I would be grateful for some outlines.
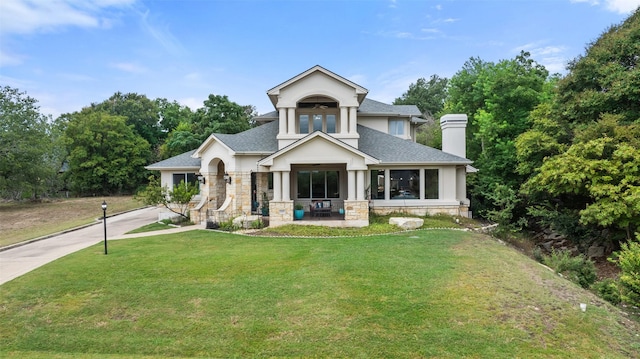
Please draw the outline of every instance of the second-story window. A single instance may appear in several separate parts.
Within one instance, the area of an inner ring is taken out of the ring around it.
[[[336,102],[320,101],[314,101],[312,102],[299,102],[297,110],[297,116],[298,120],[297,129],[298,133],[303,134],[311,133],[315,131],[321,131],[327,133],[336,133],[338,128],[339,110]]]
[[[404,136],[404,120],[389,120],[389,134],[396,136]]]

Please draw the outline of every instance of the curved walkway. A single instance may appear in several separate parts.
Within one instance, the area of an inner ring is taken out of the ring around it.
[[[30,241],[13,246],[0,252],[0,285],[31,271],[45,264],[72,253],[104,241],[104,228],[101,221],[94,224],[44,238]],[[177,232],[202,228],[199,226],[194,226],[129,235],[123,234],[129,231],[157,221],[159,208],[149,207],[113,216],[107,218],[107,239],[110,240]]]

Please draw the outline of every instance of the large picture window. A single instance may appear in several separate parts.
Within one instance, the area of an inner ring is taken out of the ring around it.
[[[332,198],[339,198],[339,171],[297,171],[297,182],[298,198],[311,198],[315,199]]]
[[[416,169],[409,169],[405,170],[390,170],[390,198],[393,200],[399,199],[403,200],[410,199],[420,199],[420,171]]]
[[[438,169],[425,169],[425,199],[439,199],[439,173]]]

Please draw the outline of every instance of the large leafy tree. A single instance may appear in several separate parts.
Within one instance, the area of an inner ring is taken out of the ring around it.
[[[470,179],[474,210],[481,212],[494,210],[496,207],[492,200],[498,184],[503,185],[512,191],[516,191],[524,180],[523,176],[516,171],[517,163],[515,141],[518,136],[530,128],[529,113],[548,96],[548,71],[541,65],[532,60],[529,53],[523,52],[515,58],[493,63],[474,58],[470,59],[458,73],[450,81],[449,97],[445,107],[447,111],[465,113],[469,114],[468,136],[468,158],[472,159],[480,171]]]
[[[400,97],[395,99],[393,104],[398,105],[416,105],[425,117],[432,120],[418,128],[417,137],[417,142],[436,148],[441,148],[441,133],[439,124],[433,119],[442,112],[447,94],[447,89],[448,79],[440,77],[434,74],[430,77],[428,81],[424,78],[420,78],[416,82],[409,85],[409,89]]]
[[[94,110],[105,112],[111,115],[125,117],[127,125],[133,126],[134,131],[148,142],[154,149],[159,146],[166,136],[166,133],[162,131],[159,112],[158,103],[147,98],[146,96],[135,93],[125,93],[117,92],[108,99],[100,103],[90,105]]]
[[[575,209],[582,224],[604,227],[617,227],[625,233],[627,239],[631,239],[633,232],[640,227],[640,124],[619,125],[620,115],[607,114],[596,124],[577,132],[574,142],[565,152],[551,157],[542,164],[538,174],[532,177],[524,187],[526,192],[543,191],[555,197],[563,206]]]
[[[253,107],[249,106],[242,106],[229,100],[227,96],[215,95],[210,95],[204,102],[204,106],[196,111],[193,121],[193,132],[198,136],[200,141],[204,141],[210,134],[214,133],[235,134],[250,129],[252,125]]]
[[[150,151],[149,143],[134,131],[133,126],[127,124],[126,118],[122,116],[115,116],[86,107],[83,111],[66,116],[64,141],[67,149],[69,169],[65,174],[71,187],[76,193],[84,195],[133,193],[139,186],[145,182],[147,173],[144,167],[148,162]]]
[[[629,239],[640,223],[639,155],[640,151],[638,126],[640,122],[640,25],[640,8],[620,25],[612,26],[587,48],[585,55],[579,57],[569,64],[569,74],[558,82],[556,95],[551,104],[538,119],[532,130],[525,133],[518,139],[519,170],[532,176],[523,187],[524,191],[536,205],[529,209],[537,219],[579,240],[588,240],[596,233],[610,233],[610,239]],[[534,154],[536,143],[541,153]]]
[[[4,198],[20,199],[25,196],[34,198],[44,193],[54,189],[56,182],[56,175],[61,165],[61,160],[56,155],[54,143],[51,138],[49,118],[41,114],[37,105],[37,101],[17,89],[6,86],[0,89],[0,192]]]
[[[434,116],[441,112],[444,106],[445,100],[447,96],[447,88],[448,78],[441,78],[435,74],[430,77],[428,81],[424,78],[420,78],[416,82],[409,85],[409,89],[400,97],[395,99],[393,104],[398,105],[416,105],[423,114],[429,116]]]

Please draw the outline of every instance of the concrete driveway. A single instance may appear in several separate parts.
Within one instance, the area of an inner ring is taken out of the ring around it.
[[[11,248],[0,252],[0,285],[20,276],[47,263],[79,250],[104,241],[104,228],[101,221],[94,225]],[[108,240],[127,238],[133,237],[135,235],[123,235],[127,232],[153,222],[157,221],[159,208],[144,208],[107,218],[107,236]],[[150,232],[151,235],[178,231],[191,230],[201,228],[201,226],[190,226],[173,230]]]

